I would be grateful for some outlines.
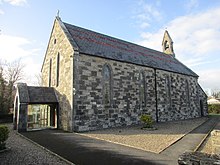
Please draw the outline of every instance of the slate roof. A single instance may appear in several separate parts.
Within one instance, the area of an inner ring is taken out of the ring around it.
[[[96,56],[109,59],[136,64],[153,68],[169,71],[182,74],[189,75],[196,77],[199,76],[191,70],[175,58],[170,55],[151,49],[135,44],[125,41],[118,39],[102,34],[63,22],[59,20],[66,34],[75,49],[76,48],[81,53],[87,54],[92,56]]]
[[[20,103],[37,104],[43,104],[56,103],[58,102],[54,91],[54,88],[50,87],[40,87],[28,86],[24,83],[20,83],[17,85],[19,98]]]
[[[28,86],[29,102],[30,103],[56,103],[58,102],[54,91],[54,88],[50,87],[40,87]]]

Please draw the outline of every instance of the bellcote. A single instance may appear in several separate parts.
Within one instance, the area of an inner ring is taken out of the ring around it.
[[[175,57],[175,54],[173,48],[173,42],[167,30],[165,30],[163,39],[162,44],[162,48],[164,53],[171,55],[174,57]]]

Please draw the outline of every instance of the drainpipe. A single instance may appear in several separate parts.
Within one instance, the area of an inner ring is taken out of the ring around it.
[[[76,100],[78,96],[76,95],[78,88],[78,66],[79,56],[79,52],[76,50],[74,50],[74,52],[72,56],[71,55],[72,61],[72,115],[71,113],[72,120],[71,118],[72,124],[72,131],[76,131],[75,128],[75,119],[76,111],[75,113],[76,109]]]
[[[155,96],[156,110],[156,122],[158,122],[158,108],[157,95],[157,80],[156,75],[157,77],[156,73],[156,69],[154,69],[155,79]]]
[[[75,88],[74,84],[75,86],[74,79],[76,75],[75,72],[75,67],[74,69],[75,65],[75,60],[74,62],[75,58],[75,55],[74,57],[75,53],[75,49],[73,53],[70,57],[72,59],[71,63],[72,62],[71,74],[72,78],[71,82],[71,86],[72,92],[71,90],[72,94],[71,107],[71,132],[75,131],[74,130],[74,123],[76,123],[72,120],[74,120],[74,114],[75,116],[74,109],[75,111],[74,104],[75,99],[74,96],[75,92]]]

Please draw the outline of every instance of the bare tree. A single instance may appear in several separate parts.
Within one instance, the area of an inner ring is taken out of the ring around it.
[[[3,76],[3,67],[1,61],[0,62],[0,113],[3,112],[1,113],[5,113],[6,110],[5,105],[5,100],[6,102],[5,98],[5,94],[6,82]]]
[[[16,85],[14,84],[16,83],[22,79],[24,75],[23,73],[24,65],[19,61],[21,60],[18,60],[11,63],[8,63],[7,65],[6,78],[9,83],[12,83],[12,85]]]
[[[212,89],[211,91],[211,95],[215,98],[220,98],[220,90],[218,89]]]
[[[5,76],[6,76],[7,86],[8,99],[7,104],[8,102],[7,108],[9,109],[13,107],[14,90],[14,85],[21,80],[22,80],[23,75],[24,76],[23,72],[24,66],[20,61],[21,60],[18,60],[7,64]]]
[[[35,76],[37,80],[36,84],[37,86],[41,86],[42,84],[42,73],[39,73],[35,75]]]
[[[13,100],[15,92],[14,87],[15,84],[23,78],[23,70],[24,66],[25,65],[21,64],[20,60],[15,61],[10,63],[5,62],[7,61],[2,61],[0,58],[0,113],[8,113],[11,107],[12,109],[13,105]]]

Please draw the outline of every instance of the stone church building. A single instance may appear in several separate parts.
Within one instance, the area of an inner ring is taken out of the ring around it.
[[[53,26],[42,67],[42,87],[34,87],[23,84],[18,84],[16,97],[15,99],[14,122],[15,129],[22,131],[37,128],[53,127],[64,130],[80,132],[122,126],[134,125],[140,123],[140,116],[143,114],[150,114],[156,122],[162,122],[195,118],[207,115],[207,97],[198,83],[198,75],[183,64],[176,58],[173,48],[173,42],[167,30],[165,31],[162,43],[163,52],[158,51],[92,31],[63,22],[56,16]]]

